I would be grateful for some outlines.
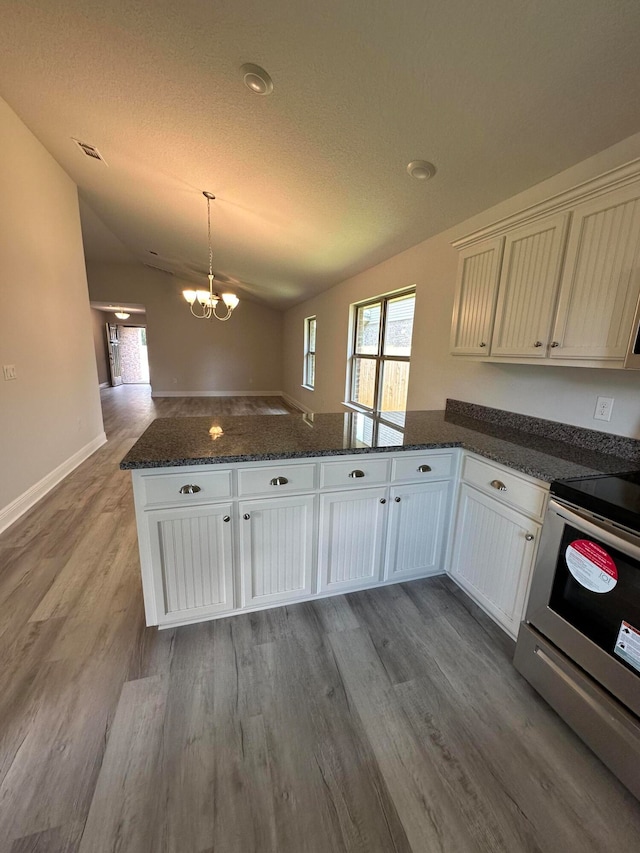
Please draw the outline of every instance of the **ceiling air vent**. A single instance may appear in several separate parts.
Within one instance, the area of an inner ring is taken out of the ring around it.
[[[84,154],[87,156],[97,160],[107,165],[106,162],[98,150],[93,146],[72,137],[73,140]]]

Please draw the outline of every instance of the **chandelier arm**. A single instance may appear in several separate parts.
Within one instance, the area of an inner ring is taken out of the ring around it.
[[[217,312],[217,303],[216,306],[213,310],[213,314],[215,317],[217,319],[224,322],[230,318],[233,310],[227,307],[227,312],[226,316],[219,316]]]

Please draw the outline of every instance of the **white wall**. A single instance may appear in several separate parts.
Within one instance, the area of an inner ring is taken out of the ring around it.
[[[91,313],[93,338],[98,380],[100,384],[109,382],[110,378],[108,364],[105,327],[107,315],[101,311],[92,308]]]
[[[7,382],[0,379],[0,530],[26,508],[37,484],[46,479],[50,487],[52,471],[78,461],[84,452],[104,439],[76,186],[2,99],[0,101],[0,364],[15,364],[18,380]]]
[[[194,319],[182,295],[182,289],[194,285],[138,264],[89,263],[87,269],[91,297],[93,301],[117,303],[135,302],[146,306],[147,339],[152,391],[153,395],[174,394],[198,395],[279,393],[282,386],[282,313],[243,298],[229,321]]]
[[[284,391],[311,411],[340,411],[344,396],[349,307],[351,303],[409,286],[416,285],[416,309],[408,404],[409,409],[441,409],[449,397],[633,437],[640,438],[640,371],[475,363],[449,354],[449,339],[457,266],[457,253],[450,243],[463,235],[640,156],[640,135],[636,135],[519,195],[344,282],[317,297],[287,311],[284,322]],[[316,391],[311,392],[301,388],[304,317],[317,315]],[[592,420],[597,394],[616,398],[610,424]]]

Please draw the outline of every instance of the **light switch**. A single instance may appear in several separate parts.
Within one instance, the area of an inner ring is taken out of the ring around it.
[[[4,379],[7,380],[13,380],[17,379],[16,369],[15,365],[3,365]]]

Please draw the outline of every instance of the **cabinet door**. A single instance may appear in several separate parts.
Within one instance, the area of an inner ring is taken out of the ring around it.
[[[380,580],[385,530],[388,510],[386,488],[382,487],[374,489],[364,489],[322,494],[320,508],[320,528],[318,564],[320,592],[355,589],[372,585]]]
[[[575,210],[570,233],[550,356],[556,358],[621,359],[625,356],[640,287],[640,184],[635,184],[581,204]]]
[[[524,612],[525,601],[541,526],[519,513],[462,483],[459,500],[450,573],[459,585],[515,639]]]
[[[202,618],[233,609],[233,538],[232,505],[228,503],[209,507],[151,511],[146,514],[149,528],[152,564],[160,570],[154,570],[154,588],[159,624],[176,621],[178,617],[188,620],[193,616]]]
[[[546,218],[518,229],[507,235],[499,289],[496,317],[491,354],[501,356],[543,358],[547,356],[552,321],[555,310],[567,230],[568,214],[564,213]]]
[[[314,547],[314,518],[315,496],[307,495],[240,502],[240,546],[242,583],[242,607],[291,601],[311,594]]]
[[[444,481],[392,488],[389,509],[390,515],[385,564],[385,580],[399,580],[442,572],[443,548],[449,513],[450,482]]]
[[[463,355],[489,355],[504,240],[503,236],[478,244],[461,251],[459,255],[458,276],[451,334],[451,353]]]

